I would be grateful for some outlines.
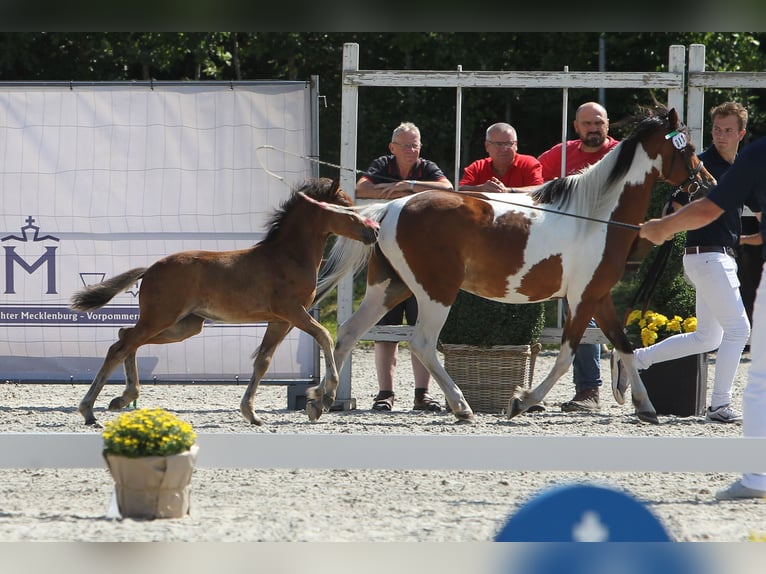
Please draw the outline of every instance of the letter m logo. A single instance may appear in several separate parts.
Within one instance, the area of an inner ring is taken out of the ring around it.
[[[14,274],[15,264],[17,264],[30,275],[46,263],[47,265],[47,294],[56,294],[56,265],[55,252],[58,247],[52,246],[45,247],[45,253],[38,258],[35,262],[30,265],[20,256],[16,252],[14,246],[4,246],[5,252],[5,294],[15,294]]]

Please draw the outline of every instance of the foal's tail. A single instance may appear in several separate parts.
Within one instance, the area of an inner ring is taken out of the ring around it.
[[[366,245],[361,242],[338,236],[328,256],[320,268],[318,278],[316,294],[312,306],[316,305],[332,291],[343,276],[350,272],[354,277],[360,272],[369,259],[376,244]],[[380,222],[387,209],[387,203],[377,203],[355,208],[359,214],[372,220]]]
[[[116,295],[126,290],[133,285],[143,276],[148,268],[134,268],[119,275],[108,279],[98,284],[94,285],[88,286],[76,292],[72,297],[70,307],[75,310],[84,311],[91,311],[102,307],[107,303]]]

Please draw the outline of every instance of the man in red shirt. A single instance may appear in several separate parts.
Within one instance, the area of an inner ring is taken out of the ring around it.
[[[573,123],[573,127],[579,138],[566,141],[566,154],[565,175],[571,175],[597,162],[620,142],[608,135],[609,122],[605,108],[596,102],[588,102],[583,104],[577,109]],[[538,157],[542,167],[542,173],[544,182],[562,176],[562,144],[558,143]]]
[[[518,140],[516,131],[509,123],[495,123],[487,129],[484,145],[489,157],[477,160],[464,168],[459,184],[459,191],[510,192],[515,188],[543,184],[542,169],[539,161],[533,156],[518,153]]]
[[[562,168],[565,175],[574,174],[597,162],[616,146],[620,142],[608,135],[609,123],[606,108],[595,102],[586,102],[577,109],[573,123],[578,139],[566,141],[565,165],[562,166],[562,143],[557,144],[539,156],[544,181],[548,181],[562,175]],[[573,363],[573,380],[576,390],[575,397],[561,405],[562,411],[567,412],[579,411],[594,412],[600,411],[599,388],[602,384],[600,373],[600,364],[601,346],[597,344],[580,344],[575,352]],[[591,319],[588,327],[596,327],[595,321]]]

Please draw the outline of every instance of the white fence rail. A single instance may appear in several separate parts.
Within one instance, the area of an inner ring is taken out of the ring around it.
[[[766,472],[766,439],[757,438],[663,437],[579,437],[471,435],[416,435],[266,434],[199,433],[198,466],[202,468],[306,469],[381,469],[426,470],[654,472]],[[0,438],[0,468],[105,468],[101,454],[102,439],[99,433],[1,433]]]

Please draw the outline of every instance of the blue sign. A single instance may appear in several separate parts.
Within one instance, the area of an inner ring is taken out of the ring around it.
[[[544,543],[523,545],[521,555],[514,553],[507,561],[507,572],[530,574],[651,574],[712,574],[709,564],[699,561],[686,545],[674,543],[661,523],[644,505],[626,493],[608,488],[589,485],[570,485],[551,489],[536,496],[511,517],[494,539],[500,542],[529,542]],[[583,542],[598,544],[579,544]]]
[[[568,485],[543,492],[527,503],[511,517],[496,537],[496,541],[523,542],[664,542],[672,540],[661,523],[646,507],[632,497],[619,491],[593,485]]]

